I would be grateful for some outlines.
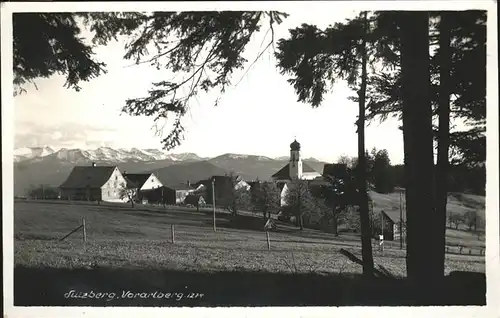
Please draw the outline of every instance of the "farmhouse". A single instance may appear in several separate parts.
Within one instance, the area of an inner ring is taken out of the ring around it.
[[[137,192],[137,196],[136,200],[140,202],[146,203],[151,201],[152,190],[157,189],[162,187],[163,185],[159,179],[152,173],[142,173],[130,174],[124,171],[124,177],[127,182],[127,188],[131,189],[135,189]]]
[[[90,166],[75,166],[67,178],[59,187],[61,194],[61,199],[72,200],[105,201],[121,201],[120,196],[120,190],[125,183],[126,185],[126,180],[119,170],[117,166],[98,166],[94,163]]]
[[[142,191],[151,190],[163,186],[160,180],[152,173],[142,173],[130,174],[125,171],[123,174],[127,182],[127,186],[130,188],[135,188],[138,192]]]

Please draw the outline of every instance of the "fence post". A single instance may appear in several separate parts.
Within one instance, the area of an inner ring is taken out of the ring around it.
[[[268,250],[270,250],[270,240],[269,231],[266,230],[266,234],[267,242]]]
[[[83,240],[85,244],[86,241],[86,229],[85,220],[83,217],[82,219],[83,235]]]
[[[174,245],[175,242],[175,231],[174,224],[171,224],[171,240]]]

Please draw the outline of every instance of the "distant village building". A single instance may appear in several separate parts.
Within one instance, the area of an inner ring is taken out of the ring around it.
[[[382,210],[377,211],[375,209],[374,213],[380,213],[380,218],[383,223],[383,232],[382,232],[384,239],[389,241],[396,240],[400,240],[400,235],[403,234],[403,240],[406,241],[406,232],[404,224],[404,220],[406,220],[406,213],[405,209],[399,210],[400,209]],[[401,224],[401,215],[403,221]],[[382,228],[382,226],[379,227]]]
[[[206,203],[202,195],[198,194],[188,194],[185,199],[184,202],[184,204],[193,206],[198,207],[204,206]]]
[[[236,177],[236,180],[231,180],[232,177],[227,175],[223,176],[218,175],[208,178],[210,179],[201,180],[194,184],[196,190],[193,193],[202,195],[204,199],[207,204],[213,204],[213,183],[215,186],[215,197],[216,205],[224,205],[230,199],[232,194],[234,190],[243,189],[250,191],[251,186],[239,176]]]
[[[173,185],[163,185],[157,188],[152,189],[148,190],[142,191],[144,199],[147,199],[148,203],[158,203],[170,205],[183,204],[187,196],[195,191],[195,188],[188,182],[186,183],[181,183]]]
[[[281,191],[281,206],[286,205],[286,195],[290,186],[292,185],[291,181],[296,180],[312,180],[321,179],[322,175],[318,172],[305,163],[302,162],[301,153],[301,147],[300,143],[295,140],[290,144],[290,162],[272,176],[272,180],[276,182],[278,186]]]
[[[67,178],[59,187],[61,194],[61,199],[66,200],[110,201],[121,201],[120,194],[120,190],[127,182],[126,180],[119,170],[117,166],[98,166],[94,163],[90,166],[75,166]]]
[[[185,182],[187,183],[181,183],[174,185],[170,185],[166,186],[166,188],[175,193],[175,204],[180,204],[184,203],[185,198],[191,193],[194,192],[195,188],[191,185],[190,181]]]

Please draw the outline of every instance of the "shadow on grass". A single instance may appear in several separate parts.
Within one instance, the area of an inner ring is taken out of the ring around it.
[[[253,216],[245,215],[238,215],[234,216],[230,214],[226,213],[222,213],[216,216],[217,220],[216,221],[218,227],[223,228],[254,231],[262,232],[267,221],[261,216],[257,215]],[[277,224],[277,228],[271,230],[272,232],[281,233],[301,232],[299,228],[294,228],[287,224],[274,220],[275,224]],[[211,220],[204,223],[212,222]]]
[[[295,274],[253,272],[192,272],[176,270],[157,270],[116,268],[68,269],[16,267],[14,271],[14,306],[210,306],[352,306],[369,305],[373,306],[424,305],[485,305],[485,274],[468,273],[446,277],[442,284],[417,288],[405,280],[379,279],[367,280],[358,275],[343,275]],[[91,296],[99,293],[110,293],[98,299]],[[75,296],[83,297],[84,292],[89,293],[87,298],[75,298]],[[135,296],[134,293],[149,293]],[[169,292],[171,298],[165,298]]]

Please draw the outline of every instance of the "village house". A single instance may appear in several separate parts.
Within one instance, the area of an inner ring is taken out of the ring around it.
[[[136,190],[137,194],[136,197],[136,201],[144,203],[148,203],[153,190],[156,189],[161,188],[163,185],[159,179],[152,173],[138,173],[130,174],[125,171],[123,174],[127,182],[127,188]]]
[[[227,175],[223,176],[217,175],[218,176],[213,176],[208,179],[202,180],[194,184],[196,189],[193,193],[202,195],[204,199],[207,204],[213,204],[213,183],[215,186],[215,200],[217,205],[224,205],[231,196],[234,190],[243,189],[250,191],[250,185],[241,178],[241,176],[237,176],[235,180],[231,180],[232,177]]]
[[[126,180],[119,170],[117,166],[98,166],[94,163],[90,166],[75,166],[72,170],[68,177],[59,187],[61,195],[61,199],[66,200],[110,201],[122,201],[120,195],[120,191],[125,184],[127,183]]]
[[[194,192],[195,188],[192,186],[190,181],[185,182],[187,183],[177,183],[179,184],[165,186],[167,192],[171,194],[169,195],[168,196],[168,200],[169,204],[180,204],[184,203],[186,196],[193,192]],[[173,197],[175,198],[175,202],[172,202]]]
[[[146,204],[163,204],[172,205],[176,204],[176,191],[168,187],[162,185],[152,189],[141,191],[140,196],[140,201]]]
[[[406,213],[405,209],[400,210],[398,209],[393,209],[379,210],[379,211],[375,208],[373,213],[380,213],[380,219],[381,225],[376,227],[381,228],[381,232],[383,232],[384,240],[391,241],[396,240],[400,240],[401,217],[402,215],[403,224],[402,229],[403,239],[405,239],[406,232],[405,234],[404,220],[406,220]]]

